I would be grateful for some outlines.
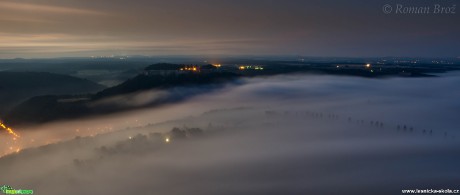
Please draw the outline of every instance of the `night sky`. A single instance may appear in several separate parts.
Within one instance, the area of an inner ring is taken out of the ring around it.
[[[123,0],[0,0],[0,58],[69,57],[78,56],[117,55],[215,55],[219,56],[236,55],[286,55],[360,57],[400,56],[419,57],[460,57],[460,1],[412,1],[406,0],[388,1],[276,0],[137,0],[133,1]],[[456,6],[455,13],[445,14],[426,13],[422,14],[394,14],[398,3],[404,6],[428,6],[433,8],[437,4],[446,7]],[[386,14],[382,8],[387,4],[393,7],[392,13]]]

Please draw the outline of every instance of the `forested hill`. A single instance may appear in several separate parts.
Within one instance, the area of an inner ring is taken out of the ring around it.
[[[78,78],[70,76],[51,73],[39,72],[4,72],[0,71],[0,117],[14,106],[34,96],[47,95],[79,94],[92,93],[102,90],[104,86],[95,83],[88,80]]]

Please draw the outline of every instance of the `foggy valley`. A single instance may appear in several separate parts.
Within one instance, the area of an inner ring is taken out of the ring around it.
[[[0,0],[0,194],[72,195],[321,195],[460,194],[460,34],[458,0],[401,0],[379,1],[347,0],[134,0]]]
[[[76,121],[50,123],[21,131],[22,141],[21,152],[1,158],[1,173],[9,176],[2,179],[10,185],[22,186],[41,194],[124,194],[129,193],[164,194],[225,194],[334,193],[345,192],[386,194],[404,187],[416,187],[429,185],[433,187],[455,186],[458,179],[459,147],[458,120],[460,104],[457,100],[460,95],[458,90],[445,90],[454,88],[460,82],[457,71],[428,78],[398,78],[376,79],[354,77],[307,75],[287,75],[242,79],[241,85],[230,85],[213,92],[196,96],[183,102],[147,109]],[[375,186],[387,186],[375,193]],[[28,147],[43,144],[49,141],[53,143],[38,147]],[[155,98],[146,94],[145,98]]]

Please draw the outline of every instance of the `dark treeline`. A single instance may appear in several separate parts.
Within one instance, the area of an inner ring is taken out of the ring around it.
[[[439,137],[454,139],[457,137],[453,134],[450,134],[446,131],[429,129],[425,128],[416,128],[413,126],[406,124],[389,124],[383,121],[379,120],[369,120],[359,119],[348,116],[341,116],[337,114],[333,113],[329,113],[314,111],[287,111],[273,110],[265,111],[265,115],[269,117],[286,117],[294,119],[301,118],[303,119],[306,118],[314,120],[325,120],[329,122],[331,121],[339,121],[342,119],[341,121],[345,121],[350,124],[356,124],[362,126],[367,126],[371,128],[383,129],[390,130],[395,130],[398,132],[419,134],[431,136],[437,135]]]

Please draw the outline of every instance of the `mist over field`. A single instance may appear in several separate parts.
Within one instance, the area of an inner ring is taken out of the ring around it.
[[[460,101],[460,76],[459,72],[450,72],[433,77],[372,79],[368,78],[299,74],[252,78],[244,78],[223,88],[199,95],[185,101],[158,107],[73,121],[58,122],[21,130],[23,140],[20,152],[0,158],[0,182],[23,189],[33,189],[35,194],[57,195],[100,194],[334,194],[377,194],[400,193],[402,189],[423,188],[458,188],[460,156]],[[138,95],[100,101],[127,105],[141,105],[163,96],[167,91],[147,91]]]

